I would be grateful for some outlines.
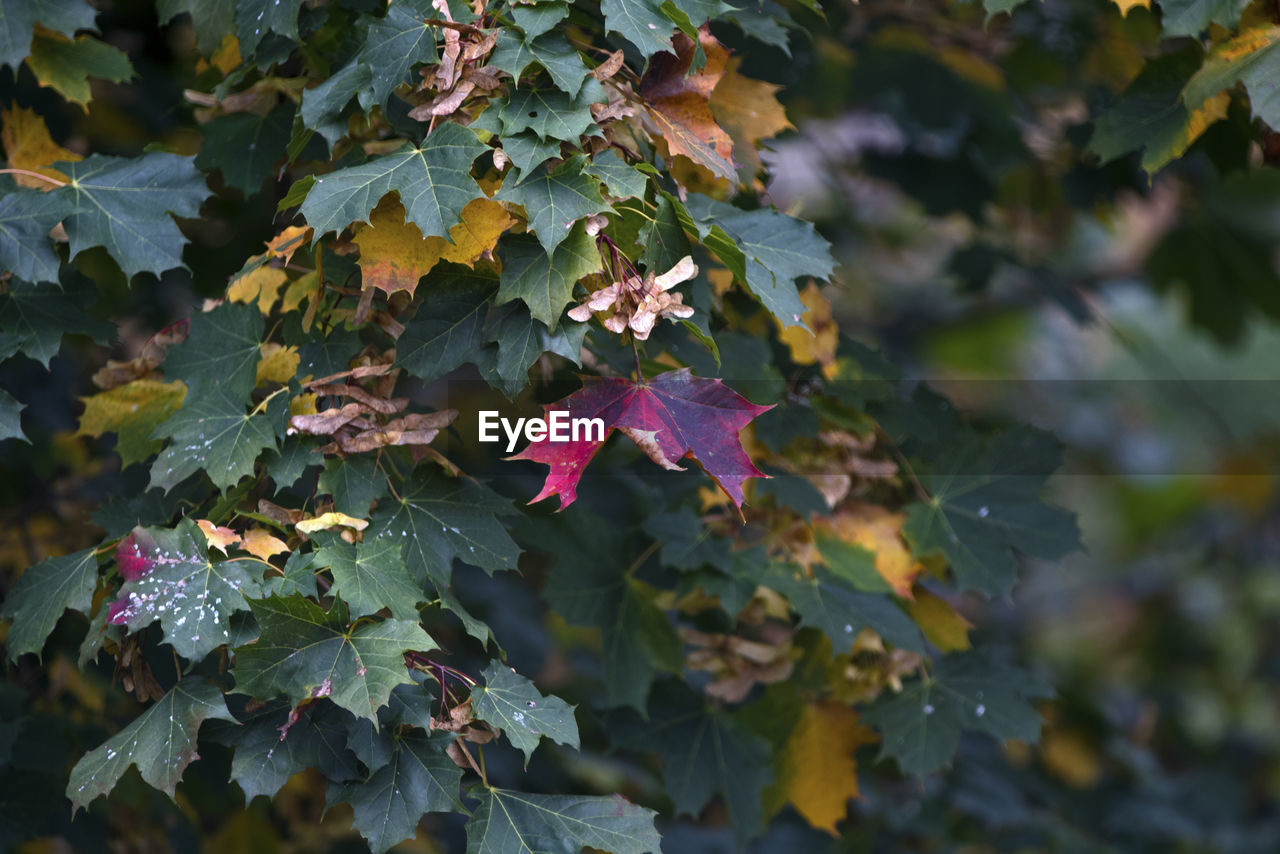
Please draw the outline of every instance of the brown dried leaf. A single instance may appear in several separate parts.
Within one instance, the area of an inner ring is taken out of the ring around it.
[[[590,72],[591,76],[598,81],[603,81],[612,77],[621,69],[624,59],[624,55],[622,50],[617,50],[608,57],[605,61]]]

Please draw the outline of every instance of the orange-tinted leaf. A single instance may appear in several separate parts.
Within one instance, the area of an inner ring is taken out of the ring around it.
[[[235,545],[240,541],[239,535],[233,530],[229,528],[216,526],[210,520],[197,520],[197,524],[203,533],[209,545],[219,549],[225,554],[228,547]]]
[[[690,75],[696,45],[686,35],[678,34],[672,39],[677,54],[659,53],[652,57],[649,68],[640,83],[639,92],[647,107],[647,114],[657,129],[657,134],[673,155],[681,155],[706,168],[719,177],[736,180],[732,139],[717,123],[711,107],[711,95],[723,76],[728,58],[728,51],[705,29],[699,30],[699,41],[706,55],[706,64],[699,72]]]
[[[825,525],[840,539],[847,543],[861,546],[874,553],[876,569],[898,595],[910,599],[912,582],[925,568],[914,559],[902,538],[901,531],[905,518],[905,514],[892,512],[880,506],[859,504],[829,520]]]
[[[413,294],[421,277],[427,274],[440,259],[439,243],[424,239],[418,227],[412,223],[405,222],[403,205],[395,195],[388,195],[372,211],[368,225],[360,224],[354,230],[354,241],[360,248],[360,264],[365,288],[378,288],[388,293],[403,290]]]
[[[281,540],[264,529],[253,529],[246,532],[241,539],[240,547],[263,560],[269,560],[273,555],[284,552],[289,551],[289,547]]]

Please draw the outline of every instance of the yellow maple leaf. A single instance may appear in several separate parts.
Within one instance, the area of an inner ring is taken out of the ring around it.
[[[719,125],[725,129],[733,140],[735,154],[757,167],[761,165],[756,145],[760,140],[771,138],[793,126],[787,118],[785,110],[776,97],[781,86],[750,78],[737,72],[741,62],[740,56],[728,60],[724,76],[716,84],[710,96],[710,108]]]
[[[179,406],[185,397],[187,388],[181,381],[163,382],[145,379],[138,379],[123,385],[81,399],[85,405],[85,410],[80,419],[78,435],[101,436],[109,431],[118,433],[132,422],[144,420],[158,421]]]
[[[257,300],[260,310],[264,315],[269,314],[279,296],[280,290],[287,281],[287,276],[283,270],[277,268],[263,266],[235,279],[228,288],[227,298],[234,302],[247,304]]]
[[[858,504],[826,521],[823,525],[844,542],[861,546],[875,554],[875,565],[878,572],[890,585],[897,595],[910,599],[912,582],[924,569],[923,565],[914,559],[900,535],[906,514],[892,512],[877,505]]]
[[[241,540],[239,536],[233,529],[217,526],[209,520],[197,520],[197,524],[204,534],[209,545],[219,549],[225,554],[228,547],[235,545]]]
[[[789,348],[792,360],[798,365],[821,364],[824,377],[832,379],[838,371],[836,360],[836,351],[838,343],[838,329],[833,318],[831,304],[822,293],[817,284],[811,281],[800,293],[800,298],[807,308],[802,318],[808,329],[801,326],[783,326],[779,320],[780,338]]]
[[[302,303],[318,293],[319,281],[317,274],[313,272],[303,275],[289,284],[285,291],[281,301],[281,311],[286,312],[294,311],[299,308]]]
[[[57,144],[53,141],[43,120],[34,110],[12,105],[10,109],[0,112],[0,142],[3,146],[11,168],[29,170],[64,182],[68,179],[65,174],[47,166],[58,161],[80,161],[81,156]],[[27,175],[15,174],[14,179],[21,187],[35,187],[48,191],[57,185]]]
[[[264,529],[251,529],[244,534],[240,541],[241,548],[265,561],[276,554],[289,551],[287,544]]]
[[[257,367],[256,385],[272,382],[286,384],[295,376],[300,363],[300,356],[296,347],[286,347],[274,342],[262,344],[260,350],[262,357]]]
[[[461,221],[449,230],[453,243],[449,244],[437,237],[427,238],[442,244],[441,259],[470,266],[493,250],[500,236],[517,222],[499,202],[477,197],[463,208]]]
[[[1134,8],[1150,8],[1150,0],[1114,0],[1122,15],[1127,16],[1128,12]]]
[[[228,75],[242,64],[242,60],[237,37],[229,32],[223,38],[219,46],[206,62],[203,57],[197,60],[196,69],[197,75],[212,67],[218,69],[224,76]]]
[[[784,747],[777,782],[770,792],[772,805],[779,808],[789,801],[811,825],[835,835],[837,823],[846,816],[848,799],[859,796],[855,753],[857,747],[877,741],[876,733],[859,723],[859,714],[846,704],[820,700],[801,707],[799,717]]]
[[[397,196],[389,195],[381,200],[371,213],[368,224],[360,224],[354,228],[353,240],[360,248],[359,264],[361,268],[364,288],[378,288],[388,293],[403,290],[413,294],[421,277],[426,275],[440,259],[442,240],[425,240],[417,225],[405,221],[405,211]]]
[[[419,280],[441,260],[471,266],[495,248],[498,238],[517,222],[500,203],[484,198],[474,199],[464,207],[461,221],[450,229],[451,242],[439,236],[423,237],[417,226],[405,221],[403,206],[395,196],[387,196],[373,211],[368,225],[359,225],[354,230],[354,241],[360,248],[360,264],[365,287],[376,287],[388,293],[403,289],[413,294]]]
[[[968,632],[973,626],[945,600],[921,587],[916,587],[914,591],[914,600],[908,602],[907,609],[910,616],[918,625],[930,642],[944,652],[962,651],[970,648]]]

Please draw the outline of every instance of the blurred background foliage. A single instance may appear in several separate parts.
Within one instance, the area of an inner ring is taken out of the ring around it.
[[[746,74],[779,83],[796,130],[770,146],[768,195],[778,207],[816,221],[842,261],[835,286],[825,289],[840,327],[980,418],[1014,416],[1050,430],[1067,446],[1067,466],[1053,481],[1056,501],[1079,514],[1087,551],[1055,565],[1028,564],[1010,602],[962,601],[977,644],[1006,644],[1056,685],[1040,747],[965,740],[953,770],[918,782],[876,765],[874,745],[859,751],[861,792],[837,840],[785,815],[751,851],[1092,852],[1268,852],[1280,850],[1280,510],[1277,493],[1280,386],[1280,174],[1271,165],[1280,153],[1237,89],[1223,115],[1176,160],[1149,176],[1138,150],[1104,162],[1086,149],[1094,122],[1133,82],[1148,61],[1199,39],[1161,40],[1160,12],[1136,2],[1037,0],[991,18],[977,5],[926,0],[824,2],[825,23],[800,2],[782,1],[801,25],[785,51],[755,44],[742,52]],[[132,851],[363,851],[341,807],[323,819],[323,779],[301,774],[268,806],[225,784],[227,756],[209,754],[189,772],[176,805],[129,774],[109,812],[69,817],[60,798],[68,765],[135,707],[107,669],[78,671],[75,654],[85,626],[64,619],[46,652],[43,670],[25,659],[0,690],[0,842],[24,851]],[[89,439],[76,436],[76,394],[85,394],[101,352],[71,338],[46,372],[33,361],[7,361],[0,383],[29,404],[23,420],[33,444],[0,443],[0,565],[5,589],[20,570],[42,557],[97,542],[88,513],[141,486],[109,471]],[[0,103],[34,107],[71,150],[135,154],[152,138],[191,154],[200,146],[189,116],[167,112],[201,76],[185,18],[161,28],[147,2],[101,2],[103,38],[130,55],[139,77],[128,86],[97,81],[86,111],[39,88],[27,70],[0,76]],[[271,233],[272,205],[232,195],[218,195],[203,219],[186,223],[192,272],[118,283],[93,310],[120,323],[123,353],[199,296],[219,293],[235,267]],[[529,671],[554,688],[557,654],[573,631],[547,622],[527,587],[476,575],[472,599],[489,601],[488,619]],[[659,786],[650,773],[590,755],[553,767],[541,753],[529,770],[533,780],[583,779],[634,792]],[[706,816],[663,826],[666,851],[735,851],[732,832]],[[433,830],[443,850],[460,850],[461,832],[446,822]],[[1244,10],[1257,19],[1275,12],[1268,0]],[[740,34],[728,29],[720,38],[741,48]],[[432,850],[410,841],[397,850]]]

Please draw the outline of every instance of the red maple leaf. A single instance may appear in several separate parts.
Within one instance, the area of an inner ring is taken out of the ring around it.
[[[546,463],[550,468],[542,489],[529,504],[558,494],[562,510],[576,500],[576,488],[586,466],[615,429],[630,438],[655,462],[667,469],[683,470],[675,461],[687,457],[698,462],[740,509],[743,499],[742,484],[750,477],[767,477],[753,465],[738,439],[738,432],[757,416],[773,407],[751,403],[717,379],[695,378],[687,368],[662,374],[640,383],[621,378],[585,377],[583,388],[560,401],[544,407],[549,421],[553,411],[566,411],[570,418],[601,418],[605,427],[604,440],[556,442],[546,439],[530,443],[522,452],[509,458]]]

